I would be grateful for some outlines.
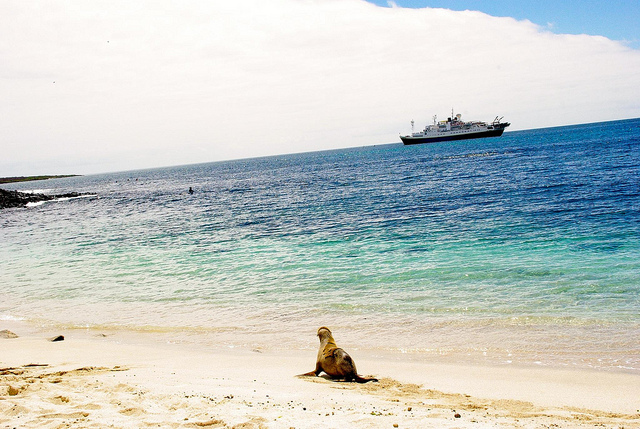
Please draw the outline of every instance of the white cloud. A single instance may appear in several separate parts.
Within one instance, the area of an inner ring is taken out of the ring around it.
[[[400,141],[397,133],[409,131],[409,121],[428,122],[433,114],[447,115],[454,106],[468,119],[488,120],[503,114],[515,130],[640,116],[640,52],[602,37],[554,34],[529,22],[489,16],[478,12],[377,7],[362,0],[281,0],[191,1],[117,1],[23,2],[18,0],[0,2],[0,138],[3,154],[0,164],[0,175],[50,173],[89,173]]]

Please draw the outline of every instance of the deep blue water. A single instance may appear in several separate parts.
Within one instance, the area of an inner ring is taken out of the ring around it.
[[[640,119],[508,133],[499,138],[409,146],[397,144],[5,185],[5,189],[89,192],[96,196],[0,211],[0,278],[7,299],[0,306],[0,319],[24,319],[34,324],[99,329],[131,329],[190,332],[227,344],[267,347],[268,339],[280,334],[282,347],[305,347],[319,325],[331,325],[344,339],[374,350],[385,337],[388,350],[475,360],[640,370]]]

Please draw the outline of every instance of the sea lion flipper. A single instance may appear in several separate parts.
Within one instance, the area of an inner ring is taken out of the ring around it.
[[[298,376],[317,376],[322,372],[322,368],[320,364],[318,362],[316,365],[316,369],[307,373],[301,374]]]
[[[378,379],[374,378],[364,378],[358,375],[357,374],[354,378],[354,382],[355,381],[358,383],[376,382],[380,381]]]

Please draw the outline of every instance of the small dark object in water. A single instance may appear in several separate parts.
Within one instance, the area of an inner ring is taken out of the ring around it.
[[[50,339],[51,342],[55,342],[64,341],[64,337],[63,335],[59,335]]]
[[[194,189],[193,191],[192,187],[190,187],[188,192],[190,193],[188,194],[193,194],[194,193]]]

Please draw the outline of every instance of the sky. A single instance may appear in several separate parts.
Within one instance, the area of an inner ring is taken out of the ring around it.
[[[511,17],[521,20],[528,20],[555,33],[601,35],[614,40],[622,41],[635,48],[640,48],[640,0],[538,0],[534,1],[492,0],[370,0],[371,3],[381,6],[391,7],[398,6],[408,8],[446,8],[459,11],[470,10],[481,11],[493,16]]]
[[[559,4],[475,0],[370,2],[363,0],[189,0],[66,0],[0,1],[0,176],[52,174],[90,174],[399,142],[398,134],[411,132],[411,119],[421,128],[435,115],[444,120],[453,108],[467,120],[490,120],[501,115],[517,130],[640,117],[640,49],[638,45],[638,5],[634,2],[566,1]]]

